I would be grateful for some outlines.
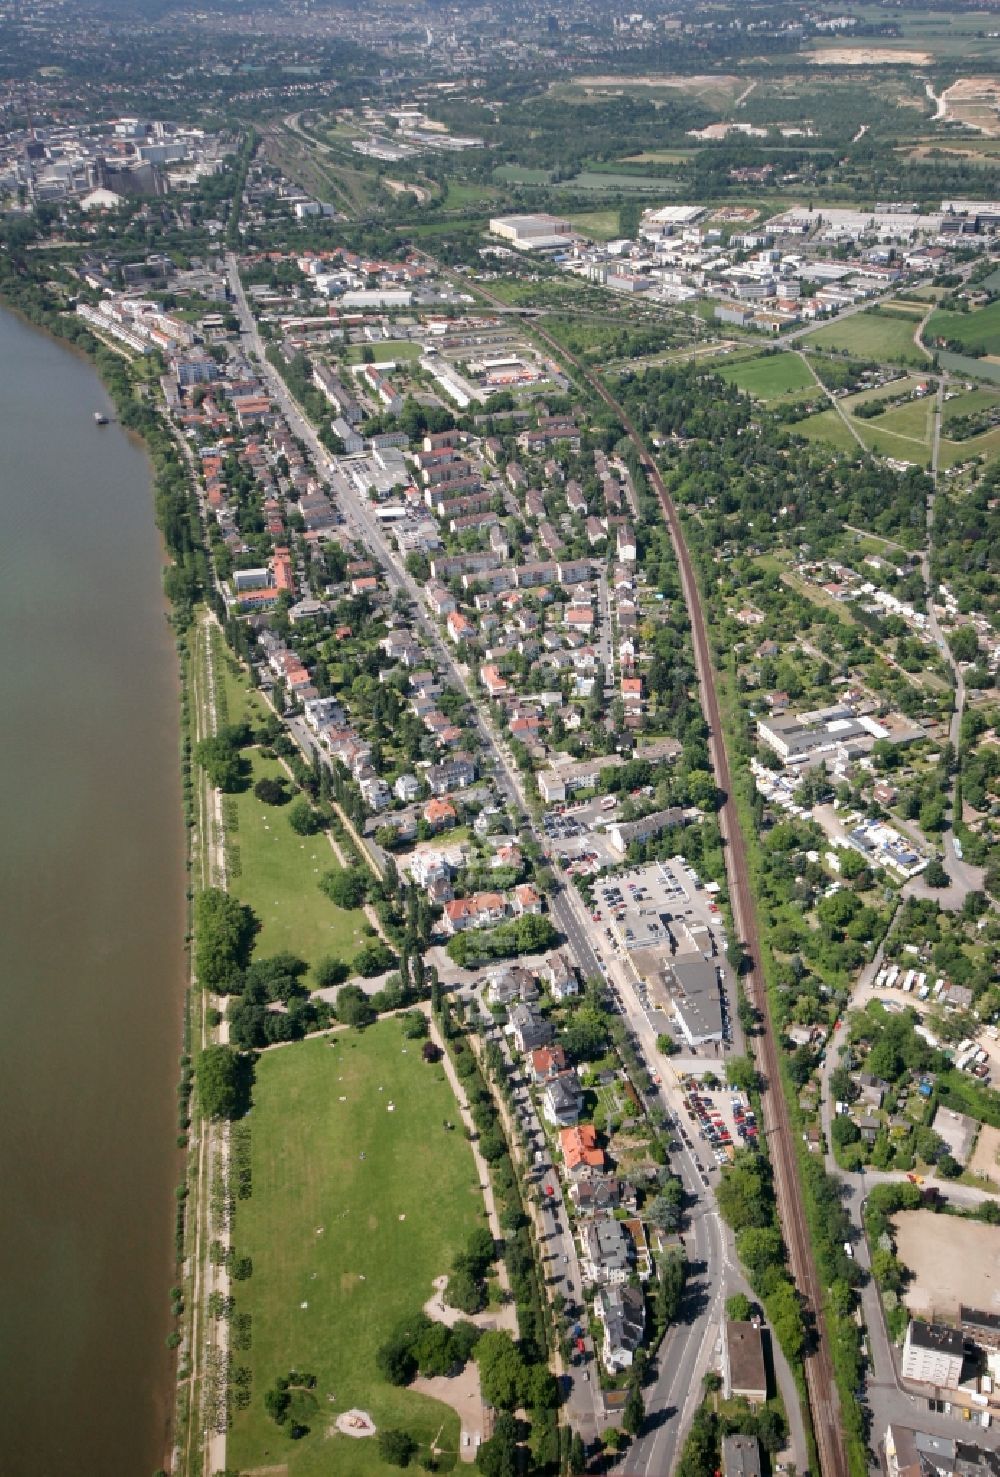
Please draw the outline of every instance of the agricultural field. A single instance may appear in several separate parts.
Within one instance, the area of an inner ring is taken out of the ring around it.
[[[327,871],[336,869],[336,859],[325,834],[301,837],[292,829],[287,817],[288,806],[270,806],[257,799],[252,788],[260,778],[286,778],[280,763],[255,750],[247,752],[252,770],[246,790],[223,799],[227,823],[226,851],[230,872],[230,892],[252,908],[261,925],[254,952],[260,957],[287,950],[314,966],[323,956],[332,954],[349,962],[365,941],[363,912],[338,909],[319,889],[319,878]]]
[[[754,397],[767,403],[783,400],[800,399],[812,393],[822,394],[809,368],[796,353],[781,352],[739,362],[720,365],[717,370],[721,377]]]
[[[1000,355],[1000,299],[982,308],[963,313],[940,308],[932,314],[926,326],[924,337],[929,344],[936,340],[976,354]]]
[[[234,1242],[238,1255],[252,1258],[253,1276],[235,1284],[237,1312],[252,1318],[252,1348],[236,1357],[252,1370],[251,1406],[235,1413],[227,1456],[236,1470],[265,1469],[292,1477],[385,1477],[397,1470],[382,1463],[374,1440],[353,1440],[332,1430],[337,1415],[357,1406],[370,1413],[377,1427],[405,1428],[428,1456],[432,1442],[440,1450],[438,1471],[452,1469],[461,1439],[458,1417],[441,1403],[384,1382],[375,1365],[376,1349],[403,1318],[419,1310],[486,1213],[472,1155],[463,1133],[445,1129],[458,1112],[442,1066],[423,1062],[419,1042],[406,1040],[398,1020],[388,1019],[363,1032],[343,1032],[265,1052],[259,1057],[249,1116],[252,1192],[237,1203]],[[303,1394],[305,1408],[297,1413],[310,1432],[296,1442],[265,1413],[264,1397],[276,1380],[294,1369],[316,1376],[315,1392]]]
[[[868,310],[823,326],[807,337],[810,347],[840,351],[876,361],[924,366],[930,362],[914,343],[913,336],[915,324],[903,318],[895,318]]]

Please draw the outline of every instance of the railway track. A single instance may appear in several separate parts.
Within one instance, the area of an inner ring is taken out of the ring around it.
[[[798,1174],[795,1143],[780,1074],[778,1050],[760,963],[761,951],[755,905],[749,882],[746,848],[735,805],[710,648],[699,589],[675,505],[653,459],[629,416],[603,383],[574,354],[550,335],[536,318],[526,327],[574,368],[620,420],[657,495],[677,559],[690,625],[703,711],[709,728],[709,751],[717,786],[724,798],[719,815],[735,929],[749,960],[742,985],[764,1026],[753,1046],[762,1081],[762,1114],[773,1170],[776,1200],[792,1276],[814,1325],[814,1338],[804,1358],[805,1376],[821,1477],[849,1477],[849,1466],[839,1415],[839,1405],[823,1305],[823,1294],[813,1254]],[[474,289],[495,308],[508,308],[478,282]],[[434,258],[418,249],[418,253],[446,277],[452,277]],[[451,279],[468,291],[467,280]]]
[[[805,1358],[805,1375],[822,1477],[848,1477],[849,1469],[839,1416],[839,1407],[823,1307],[823,1297],[806,1220],[789,1112],[781,1081],[777,1043],[770,1016],[765,985],[759,966],[761,951],[754,901],[749,883],[745,843],[732,794],[731,778],[700,592],[675,506],[652,457],[628,415],[597,377],[535,322],[530,327],[556,352],[569,360],[620,420],[660,501],[677,559],[691,627],[703,711],[709,727],[709,749],[718,788],[725,798],[719,814],[735,928],[750,962],[742,983],[764,1026],[756,1040],[755,1051],[763,1080],[762,1111],[774,1173],[776,1199],[793,1279],[814,1321],[815,1340]]]

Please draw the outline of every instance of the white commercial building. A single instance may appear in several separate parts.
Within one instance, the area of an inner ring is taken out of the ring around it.
[[[946,1325],[910,1320],[903,1347],[902,1374],[904,1378],[948,1389],[956,1389],[960,1382],[964,1358],[964,1340],[960,1331]]]

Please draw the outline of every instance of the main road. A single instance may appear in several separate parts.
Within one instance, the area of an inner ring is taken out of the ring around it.
[[[723,799],[718,818],[726,852],[726,868],[735,927],[748,957],[743,986],[763,1025],[754,1047],[763,1078],[762,1114],[773,1167],[776,1197],[793,1279],[814,1320],[816,1337],[805,1358],[805,1371],[821,1471],[828,1477],[848,1477],[848,1464],[825,1317],[823,1295],[815,1262],[798,1174],[797,1151],[781,1079],[777,1041],[770,1015],[765,982],[760,968],[761,948],[744,840],[735,804],[706,625],[697,582],[676,509],[653,458],[628,415],[602,382],[536,322],[531,327],[553,351],[568,359],[619,419],[639,456],[660,503],[676,555],[690,623],[703,712],[709,727],[709,747],[716,783]]]
[[[724,1234],[712,1199],[704,1191],[689,1150],[674,1156],[691,1209],[686,1239],[687,1257],[692,1270],[688,1320],[671,1328],[657,1358],[651,1403],[661,1415],[653,1431],[633,1447],[630,1469],[656,1477],[671,1468],[695,1408],[689,1392],[696,1391],[715,1349],[711,1331],[720,1329],[724,1291]],[[505,739],[494,731],[469,683],[467,673],[458,663],[423,608],[420,589],[389,545],[381,526],[323,446],[279,374],[271,367],[244,292],[234,256],[227,259],[229,281],[244,338],[256,353],[270,393],[335,490],[347,523],[381,559],[389,585],[410,598],[423,636],[458,689],[468,698],[484,753],[490,756],[496,783],[517,817],[536,835],[519,774]],[[564,935],[586,978],[603,973],[591,936],[591,919],[577,893],[556,881],[547,901],[554,923]],[[567,1371],[572,1383],[567,1403],[586,1434],[597,1430],[596,1381],[583,1380],[589,1372],[576,1368]],[[629,1017],[649,1066],[656,1069],[655,1040],[638,999],[630,1000]],[[577,1250],[568,1231],[552,1239],[560,1244],[559,1256],[570,1256],[567,1285],[582,1288]]]

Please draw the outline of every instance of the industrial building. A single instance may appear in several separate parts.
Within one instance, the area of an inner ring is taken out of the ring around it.
[[[490,222],[490,232],[522,250],[552,250],[572,246],[577,238],[571,223],[566,219],[544,214],[493,217]]]

